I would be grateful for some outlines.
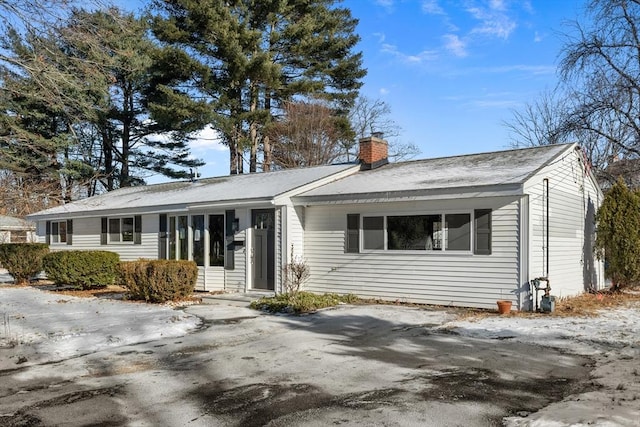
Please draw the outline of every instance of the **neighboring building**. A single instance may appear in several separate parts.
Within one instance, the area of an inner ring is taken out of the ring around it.
[[[617,157],[611,161],[603,171],[600,171],[598,176],[600,188],[606,191],[620,178],[622,178],[628,187],[635,190],[640,189],[640,159],[629,159],[625,158],[621,159]]]
[[[201,268],[197,289],[235,291],[267,290],[282,291],[282,270],[292,254],[304,257],[312,272],[305,289],[317,292],[355,293],[359,296],[422,303],[495,308],[495,300],[509,299],[520,309],[530,308],[530,279],[548,276],[554,296],[567,296],[603,286],[603,265],[593,256],[594,214],[603,197],[577,145],[560,145],[388,164],[386,142],[376,136],[361,140],[361,165],[336,165],[127,188],[36,213],[29,218],[38,222],[38,235],[54,249],[108,249],[119,253],[123,259],[150,258],[194,259]]]
[[[30,222],[22,219],[4,215],[0,215],[0,243],[18,243],[33,242],[37,241],[37,237],[35,233],[35,223]]]

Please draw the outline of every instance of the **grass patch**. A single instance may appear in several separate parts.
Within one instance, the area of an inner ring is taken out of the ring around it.
[[[555,315],[564,316],[595,316],[599,310],[602,310],[626,306],[631,303],[640,302],[640,292],[631,290],[611,291],[606,290],[596,293],[585,293],[574,297],[562,298],[556,301],[556,306]]]
[[[321,295],[303,291],[294,293],[280,294],[273,297],[263,297],[251,303],[250,307],[254,309],[266,311],[273,313],[287,313],[302,314],[316,311],[323,308],[332,307],[341,304],[352,304],[357,302],[358,298],[352,294],[342,295],[327,293]]]

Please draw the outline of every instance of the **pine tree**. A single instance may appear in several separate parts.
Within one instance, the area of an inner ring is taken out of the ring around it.
[[[219,132],[230,150],[230,174],[243,173],[243,153],[249,151],[249,172],[258,171],[259,152],[262,148],[262,170],[268,170],[272,162],[270,141],[264,130],[286,102],[296,97],[314,97],[324,99],[338,106],[338,112],[345,116],[361,85],[360,79],[365,75],[360,54],[353,51],[359,38],[354,32],[357,21],[352,18],[348,9],[334,7],[335,0],[276,0],[266,1],[244,0],[225,1],[219,0],[179,0],[170,2],[154,2],[158,13],[153,22],[154,33],[159,40],[184,52],[191,60],[190,69],[204,71],[188,80],[193,89],[208,100],[215,115],[211,123]]]
[[[210,121],[207,103],[194,102],[189,94],[162,84],[154,72],[157,63],[166,60],[168,54],[148,37],[147,21],[114,9],[90,12],[75,9],[61,26],[47,28],[47,32],[22,37],[17,32],[9,33],[4,43],[13,58],[11,67],[5,66],[2,82],[3,88],[0,104],[7,114],[0,117],[0,136],[1,168],[20,174],[46,173],[51,180],[61,182],[59,190],[68,199],[78,186],[84,188],[83,195],[142,183],[146,173],[159,173],[172,178],[188,178],[188,168],[199,166],[202,162],[191,158],[188,145],[189,135]],[[25,165],[32,165],[28,172]]]
[[[640,196],[629,189],[621,177],[606,194],[597,214],[597,229],[596,246],[600,256],[605,256],[607,267],[606,272],[613,282],[613,288],[637,285],[640,278]]]
[[[167,87],[156,81],[154,71],[159,61],[163,60],[162,50],[147,36],[147,22],[130,14],[123,14],[116,9],[105,11],[90,12],[80,11],[73,14],[68,27],[73,29],[72,33],[96,32],[102,35],[102,43],[97,50],[81,42],[70,45],[71,54],[79,56],[86,55],[88,60],[101,64],[106,71],[110,83],[102,95],[102,105],[97,110],[97,117],[90,124],[96,128],[101,140],[103,159],[103,174],[107,190],[139,184],[143,182],[145,170],[173,178],[184,178],[188,176],[187,169],[202,165],[201,161],[190,159],[188,143],[190,133],[202,127],[207,120],[201,120],[203,103],[189,102],[188,108],[184,108],[185,94]]]

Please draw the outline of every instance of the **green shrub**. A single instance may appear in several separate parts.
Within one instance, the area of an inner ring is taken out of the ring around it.
[[[14,279],[16,284],[21,285],[27,283],[30,278],[40,273],[43,269],[42,261],[45,255],[49,252],[49,248],[47,244],[39,243],[10,243],[8,244],[0,244],[0,265],[7,270]]]
[[[117,253],[105,251],[87,251],[72,250],[66,251],[53,252],[46,255],[43,261],[44,270],[48,278],[54,282],[58,286],[66,285],[84,290],[88,289],[101,288],[114,284],[118,274],[117,267],[119,260],[119,256]]]
[[[331,307],[344,303],[354,303],[358,301],[357,297],[351,294],[343,295],[328,293],[321,295],[303,291],[293,293],[286,293],[277,295],[273,297],[264,297],[251,303],[250,307],[254,309],[263,310],[275,313],[293,313],[298,314],[312,312],[322,308]]]
[[[606,194],[596,216],[597,224],[596,249],[600,258],[604,255],[607,263],[606,274],[611,278],[614,289],[637,285],[640,281],[640,196],[625,186],[624,181],[620,178]]]
[[[123,262],[119,264],[119,271],[121,284],[128,289],[128,297],[137,300],[144,300],[148,302],[162,302],[179,300],[188,297],[194,292],[199,270],[195,262],[182,260],[139,260],[137,261]]]

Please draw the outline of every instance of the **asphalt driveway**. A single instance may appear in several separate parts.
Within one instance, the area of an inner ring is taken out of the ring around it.
[[[159,337],[133,344],[93,348],[91,336],[108,332],[93,327],[84,350],[55,360],[31,359],[34,344],[0,345],[0,426],[64,425],[233,426],[416,425],[465,426],[502,425],[502,417],[513,414],[524,415],[590,386],[587,378],[592,365],[591,359],[525,343],[465,337],[440,326],[452,316],[441,310],[383,306],[346,306],[300,317],[270,315],[226,304],[190,306],[172,320],[178,322],[197,316],[202,320],[199,327],[186,335]],[[122,322],[110,322],[108,334],[114,337],[137,321],[135,315],[125,315]],[[144,328],[163,328],[166,323],[148,318]],[[128,305],[133,312],[145,305]],[[83,304],[75,300],[66,304]]]

